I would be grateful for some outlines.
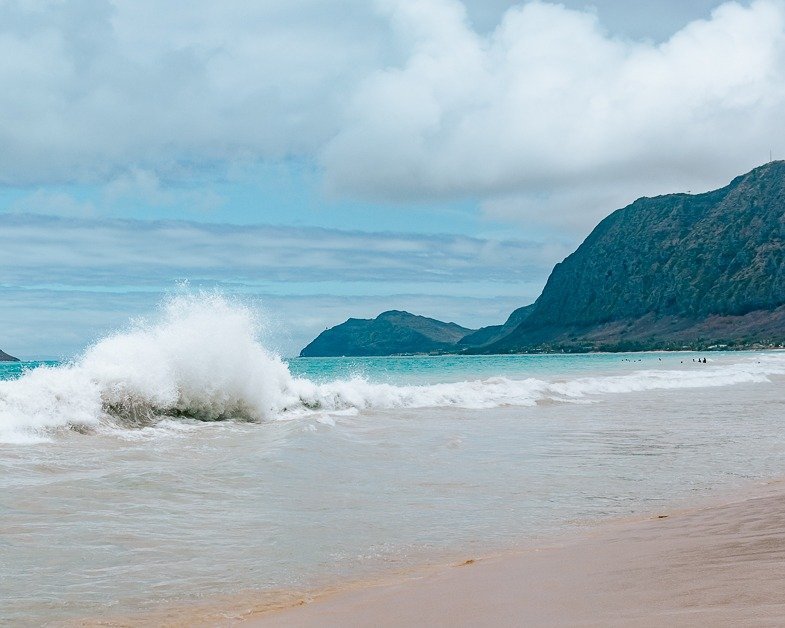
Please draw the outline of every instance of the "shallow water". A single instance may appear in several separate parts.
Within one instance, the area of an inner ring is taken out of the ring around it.
[[[710,365],[693,363],[694,354],[394,358],[272,361],[277,386],[259,386],[279,398],[259,397],[252,380],[226,384],[226,373],[262,377],[266,371],[258,364],[222,367],[221,356],[208,361],[223,374],[161,354],[167,365],[152,379],[141,378],[137,344],[131,354],[116,349],[127,344],[108,338],[116,369],[111,379],[87,358],[20,377],[20,365],[7,367],[0,393],[0,421],[7,421],[0,450],[0,621],[33,625],[52,620],[142,613],[158,607],[253,590],[276,591],[324,586],[394,568],[485,554],[598,519],[652,511],[756,480],[782,474],[785,439],[782,386],[785,376],[785,354],[708,354]],[[159,411],[161,407],[243,408],[242,422],[220,413],[209,420],[147,416],[145,423],[128,423],[126,411],[115,413],[121,401]],[[84,381],[98,397],[97,417],[91,395],[77,405],[62,399]],[[201,372],[225,388],[201,384],[200,396],[193,392]],[[253,408],[276,409],[271,416],[253,418]],[[40,391],[48,401],[42,405],[29,399]],[[140,378],[131,387],[117,373]],[[244,359],[260,357],[249,349]]]

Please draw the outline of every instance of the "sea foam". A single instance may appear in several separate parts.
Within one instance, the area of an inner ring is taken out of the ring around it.
[[[104,425],[126,427],[149,425],[164,416],[185,416],[205,420],[233,419],[254,421],[274,418],[288,405],[296,402],[291,391],[292,378],[285,364],[256,341],[260,327],[256,314],[248,308],[216,295],[196,295],[173,298],[166,302],[156,320],[135,322],[128,330],[110,335],[94,345],[75,361],[61,366],[38,368],[13,381],[0,382],[0,439],[7,441],[25,440],[61,427],[89,429]]]
[[[85,431],[147,427],[169,417],[187,417],[204,421],[234,420],[239,421],[281,420],[356,410],[435,407],[488,408],[503,406],[531,406],[546,400],[561,402],[591,401],[602,395],[662,389],[708,387],[767,381],[770,375],[785,374],[785,359],[776,357],[693,370],[641,370],[629,374],[548,381],[536,378],[514,379],[500,377],[442,384],[402,386],[370,382],[360,377],[321,383],[293,376],[284,361],[260,344],[260,320],[254,309],[232,302],[218,294],[202,294],[172,298],[163,304],[155,320],[137,321],[127,330],[105,337],[70,364],[33,369],[16,380],[0,382],[0,442],[29,442],[44,439],[65,428]]]

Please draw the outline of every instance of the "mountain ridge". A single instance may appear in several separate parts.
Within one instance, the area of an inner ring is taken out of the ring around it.
[[[424,352],[484,354],[498,353],[614,351],[654,349],[780,347],[785,340],[785,161],[772,161],[735,178],[724,187],[701,194],[678,193],[641,198],[603,218],[575,251],[554,267],[537,301],[514,311],[505,323],[474,331],[455,325],[466,333],[452,342],[424,342]],[[412,352],[417,340],[411,337],[406,350],[391,353]],[[353,350],[363,351],[360,338]],[[448,325],[430,318],[431,325]]]
[[[365,356],[422,353],[443,353],[456,346],[458,341],[475,330],[468,329],[451,322],[448,323],[398,310],[390,310],[379,314],[375,319],[361,319],[351,318],[339,325],[326,330],[299,352],[301,357],[354,356]]]
[[[605,218],[573,253],[556,265],[529,316],[512,332],[486,349],[495,353],[553,349],[566,350],[619,350],[631,346],[646,348],[674,348],[685,343],[703,347],[713,344],[741,345],[781,343],[785,336],[785,325],[778,311],[785,303],[785,162],[779,161],[764,165],[736,178],[725,187],[699,195],[675,194],[639,199]]]

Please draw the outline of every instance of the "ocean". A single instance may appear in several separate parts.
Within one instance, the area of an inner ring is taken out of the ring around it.
[[[103,339],[70,363],[2,363],[0,373],[0,622],[21,625],[131,617],[203,604],[236,609],[248,605],[403,570],[511,550],[536,540],[611,518],[644,515],[782,475],[785,452],[784,406],[785,352],[742,352],[282,359],[264,347],[272,332],[253,310],[218,295],[172,298],[155,314]]]

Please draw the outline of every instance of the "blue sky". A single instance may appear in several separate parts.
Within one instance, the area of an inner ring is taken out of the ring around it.
[[[351,316],[371,317],[386,309],[404,309],[473,327],[501,322],[515,308],[536,299],[554,263],[568,254],[603,216],[643,195],[718,187],[785,148],[785,0],[721,3],[709,0],[517,2],[506,0],[313,0],[217,3],[200,0],[177,7],[147,0],[0,1],[0,236],[1,348],[22,357],[67,357],[134,317],[150,311],[164,294],[194,288],[217,289],[258,305],[270,319],[268,343],[287,356],[295,353],[318,332]]]

